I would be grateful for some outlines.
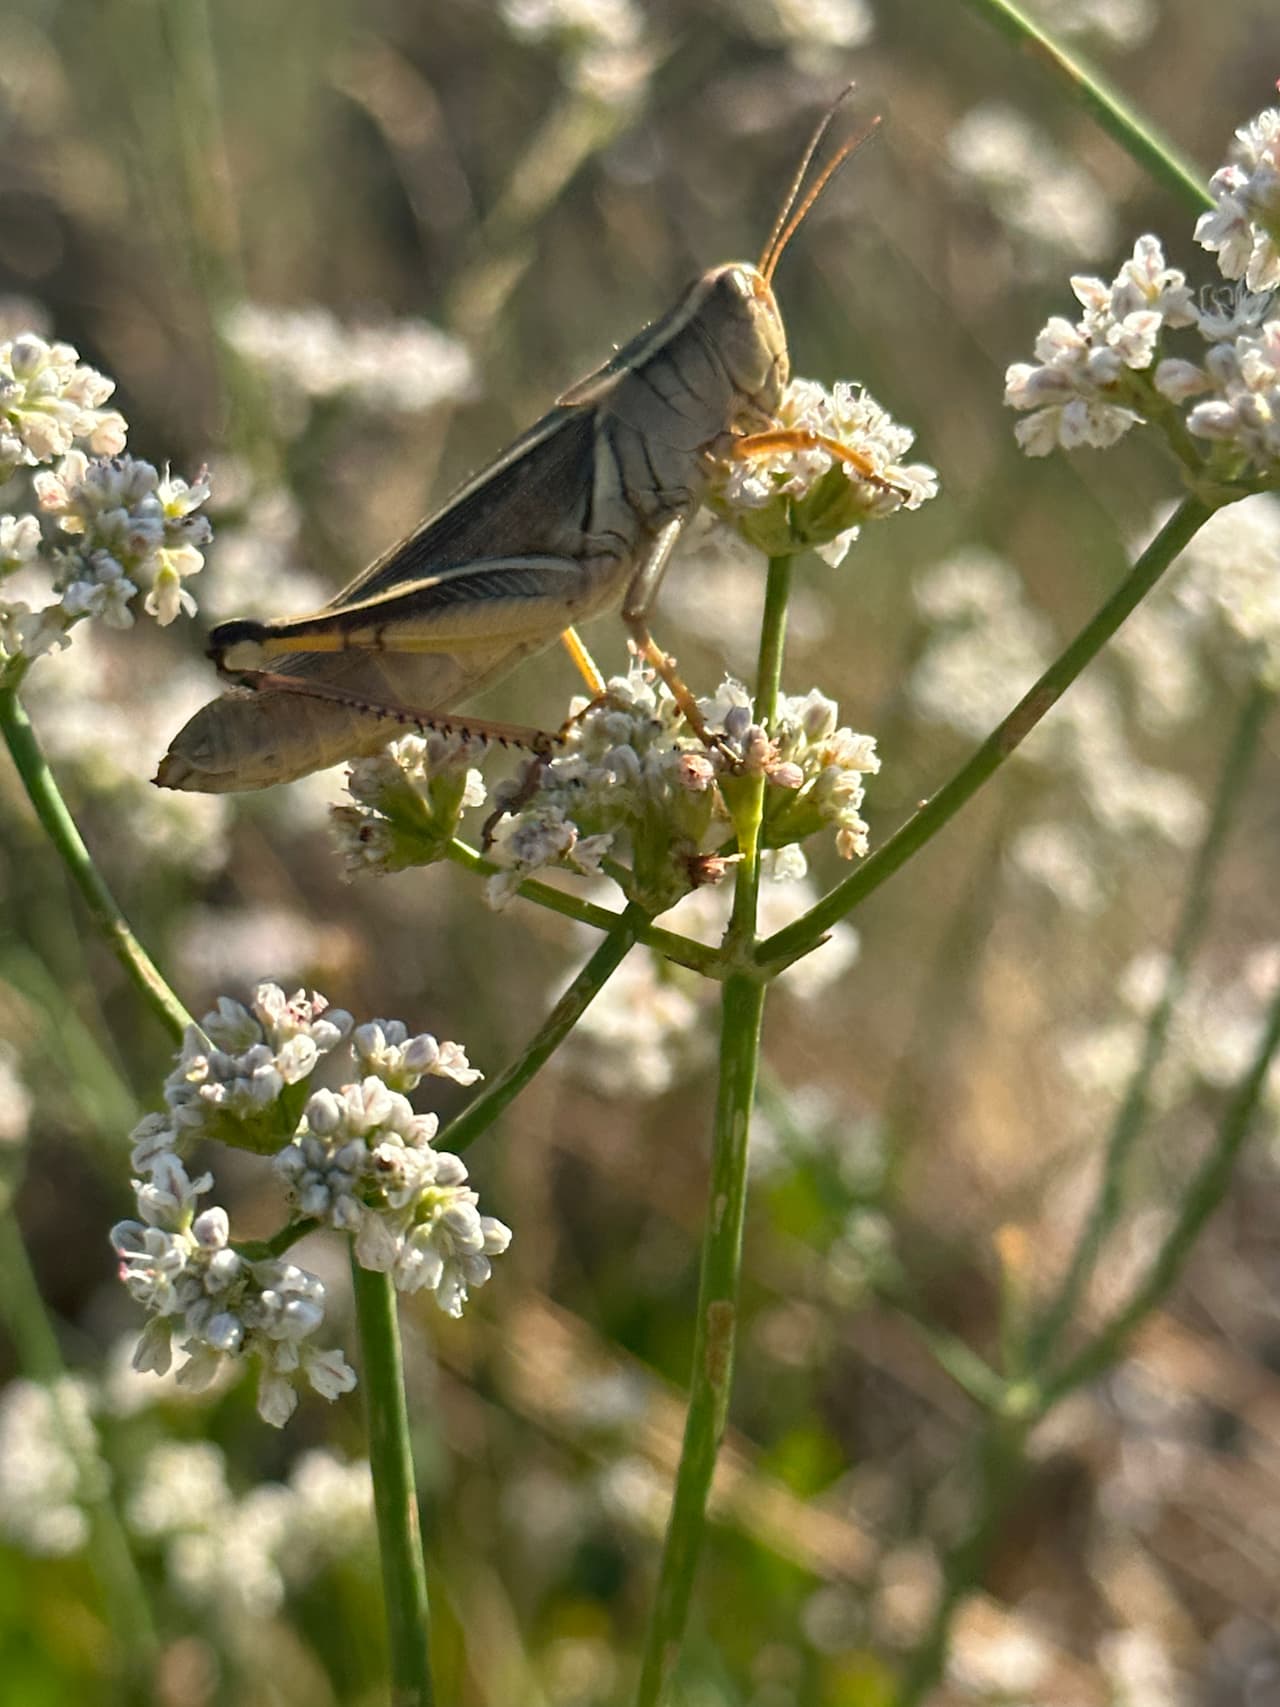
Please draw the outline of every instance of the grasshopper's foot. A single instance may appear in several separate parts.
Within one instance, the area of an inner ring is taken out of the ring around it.
[[[543,737],[544,743],[540,749],[535,747],[518,784],[509,796],[504,795],[484,822],[481,832],[481,848],[486,852],[492,847],[499,825],[504,817],[515,815],[532,802],[541,787],[552,756],[552,748],[562,737],[549,735]]]

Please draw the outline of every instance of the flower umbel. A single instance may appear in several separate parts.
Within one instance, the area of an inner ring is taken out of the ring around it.
[[[359,1026],[320,996],[263,983],[247,1006],[225,997],[188,1036],[165,1091],[166,1110],[146,1117],[132,1134],[137,1219],[122,1222],[111,1232],[125,1284],[152,1316],[135,1352],[134,1367],[166,1372],[175,1343],[189,1355],[177,1378],[188,1386],[205,1387],[231,1359],[252,1356],[261,1364],[258,1406],[263,1418],[279,1427],[296,1407],[298,1378],[329,1400],[350,1389],[355,1379],[340,1351],[316,1349],[315,1338],[325,1318],[324,1287],[317,1277],[266,1247],[233,1247],[226,1210],[197,1204],[213,1183],[210,1173],[191,1178],[178,1150],[201,1138],[274,1154],[299,1215],[356,1235],[356,1259],[365,1267],[390,1271],[401,1290],[433,1289],[442,1310],[458,1316],[469,1291],[489,1278],[490,1258],[508,1247],[510,1229],[480,1213],[460,1158],[433,1149],[436,1115],[415,1113],[406,1096],[430,1075],[468,1086],[480,1077],[459,1045],[384,1019]],[[337,1090],[319,1089],[303,1105],[304,1081],[345,1041],[362,1078]]]
[[[67,630],[82,618],[93,617],[118,630],[133,626],[135,597],[144,590],[143,608],[163,626],[197,608],[183,582],[204,565],[200,548],[211,539],[210,523],[199,511],[210,491],[204,474],[192,485],[123,452],[127,424],[120,414],[98,407],[114,391],[114,382],[81,364],[71,345],[53,345],[29,333],[0,345],[0,480],[8,479],[18,468],[41,466],[31,480],[36,509],[26,514],[0,516],[0,576],[45,567],[57,598],[35,608],[26,600],[0,600],[0,658],[32,657],[66,644]],[[57,524],[46,540],[41,515]]]
[[[150,1178],[133,1182],[140,1219],[118,1222],[110,1239],[120,1260],[121,1277],[133,1297],[152,1315],[135,1353],[135,1368],[168,1372],[174,1340],[189,1357],[178,1373],[179,1382],[199,1389],[214,1381],[227,1357],[255,1357],[261,1366],[257,1409],[266,1421],[281,1427],[298,1403],[293,1380],[303,1374],[318,1393],[331,1400],[354,1387],[355,1377],[339,1350],[320,1350],[312,1343],[324,1320],[324,1286],[316,1276],[281,1258],[250,1262],[230,1247],[227,1211],[215,1206],[196,1214],[196,1200],[213,1186],[210,1174],[191,1180],[179,1158],[170,1151],[150,1157]]]
[[[119,412],[102,408],[115,389],[115,382],[80,361],[77,350],[65,343],[49,343],[31,331],[0,343],[0,482],[7,480],[18,467],[40,465],[66,454],[76,445],[86,445],[95,455],[114,456],[123,449],[128,427]]]
[[[811,437],[812,443],[766,449],[728,462],[713,483],[709,501],[721,517],[734,525],[750,542],[769,555],[782,555],[812,547],[834,566],[840,565],[865,522],[916,508],[937,494],[937,473],[928,465],[902,461],[914,441],[914,432],[896,422],[864,388],[840,381],[831,393],[814,381],[794,378],[787,387],[778,410],[779,429]],[[850,460],[842,459],[832,445],[850,452]]]
[[[1016,429],[1019,444],[1029,455],[1044,455],[1056,447],[1109,446],[1139,422],[1160,426],[1193,488],[1218,504],[1280,484],[1280,326],[1274,294],[1280,286],[1280,109],[1270,109],[1236,132],[1235,160],[1215,174],[1211,185],[1219,206],[1196,223],[1195,239],[1217,257],[1224,279],[1239,282],[1194,302],[1180,270],[1166,266],[1158,239],[1144,235],[1112,285],[1087,277],[1070,281],[1086,312],[1077,323],[1052,317],[1036,341],[1036,363],[1014,363],[1007,371],[1005,402],[1026,415]],[[1187,354],[1168,348],[1165,331],[1193,327],[1201,342]]]
[[[478,1195],[466,1185],[468,1174],[460,1156],[432,1148],[438,1122],[433,1114],[416,1115],[406,1097],[388,1087],[382,1079],[371,1076],[336,1092],[319,1091],[310,1099],[298,1136],[275,1162],[301,1212],[355,1235],[356,1259],[367,1269],[389,1273],[399,1291],[431,1290],[444,1313],[460,1317],[469,1289],[483,1285],[491,1273],[490,1257],[506,1250],[512,1233],[500,1220],[478,1214]],[[433,1070],[465,1081],[476,1077],[455,1045],[445,1044]],[[461,1057],[451,1069],[439,1065],[448,1050]],[[404,1052],[435,1040],[413,1039]]]
[[[135,1137],[134,1166],[143,1166],[139,1146],[174,1147],[207,1136],[242,1147],[270,1151],[286,1140],[295,1128],[302,1099],[287,1093],[312,1073],[320,1060],[346,1039],[354,1022],[346,1011],[330,1009],[325,997],[300,990],[288,997],[277,984],[258,984],[249,1007],[225,997],[187,1034],[176,1065],[165,1084],[166,1115],[147,1117],[155,1125],[153,1132]]]
[[[485,752],[485,742],[457,734],[430,731],[400,737],[379,754],[353,762],[346,781],[353,804],[333,807],[330,824],[350,875],[366,870],[387,873],[443,859],[464,810],[485,804],[486,789],[476,764]]]

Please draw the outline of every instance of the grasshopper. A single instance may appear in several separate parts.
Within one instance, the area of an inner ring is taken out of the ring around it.
[[[216,793],[263,788],[382,748],[400,726],[449,730],[544,752],[556,738],[526,727],[450,715],[453,707],[525,658],[562,638],[595,695],[604,687],[573,626],[620,602],[635,648],[654,665],[698,735],[712,743],[691,694],[648,632],[648,613],[673,550],[722,459],[820,443],[874,484],[886,484],[856,451],[779,424],[776,413],[791,370],[785,329],[772,288],[774,270],[790,239],[839,166],[870,135],[878,120],[841,147],[801,200],[815,155],[847,89],[822,118],[807,148],[758,264],[731,262],[704,273],[669,311],[559,398],[551,410],[421,524],[314,614],[283,621],[233,620],[212,630],[208,655],[237,686],[196,713],[173,740],[154,780],[163,787]]]

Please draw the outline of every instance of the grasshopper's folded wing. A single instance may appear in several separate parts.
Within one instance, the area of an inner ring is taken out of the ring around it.
[[[264,669],[297,679],[301,691],[234,690],[201,709],[175,737],[155,779],[163,786],[207,792],[228,792],[269,786],[380,748],[396,731],[387,719],[355,706],[305,694],[308,680],[359,699],[411,708],[426,715],[446,712],[524,657],[552,643],[567,626],[615,598],[621,583],[607,571],[588,573],[582,560],[584,534],[589,532],[596,411],[590,407],[559,407],[449,500],[444,507],[310,618],[273,624],[224,626],[250,629],[264,639]]]

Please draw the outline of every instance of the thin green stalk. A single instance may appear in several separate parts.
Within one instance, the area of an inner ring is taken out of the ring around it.
[[[1023,1451],[1029,1427],[1028,1421],[996,1415],[989,1418],[978,1444],[974,1516],[966,1535],[947,1554],[943,1568],[943,1583],[930,1623],[908,1660],[894,1699],[894,1707],[919,1707],[941,1679],[951,1641],[952,1626],[960,1606],[979,1581],[1001,1523],[1018,1490],[1024,1468]]]
[[[100,1460],[86,1449],[73,1422],[63,1428],[63,1445],[75,1458],[79,1475],[77,1497],[91,1518],[88,1557],[116,1643],[119,1667],[125,1681],[137,1685],[143,1699],[150,1699],[150,1675],[159,1651],[148,1597],[110,1491],[110,1481]],[[19,1368],[29,1377],[46,1385],[56,1412],[59,1401],[58,1384],[68,1373],[11,1204],[0,1204],[0,1313],[13,1343]]]
[[[638,926],[636,940],[660,953],[667,959],[709,978],[720,979],[725,975],[726,966],[720,949],[655,926],[646,921]],[[621,915],[614,910],[583,900],[536,879],[526,879],[517,888],[516,894],[553,912],[608,933],[613,932]],[[447,857],[451,862],[480,875],[492,875],[502,869],[460,839],[454,838],[448,846]]]
[[[98,871],[48,767],[18,693],[23,670],[12,666],[0,687],[0,729],[35,812],[86,903],[93,918],[136,988],[176,1041],[180,1041],[193,1020],[134,935],[124,915]]]
[[[1240,714],[1215,793],[1210,818],[1191,872],[1161,994],[1148,1019],[1141,1057],[1128,1084],[1108,1138],[1102,1176],[1093,1206],[1056,1296],[1029,1339],[1025,1367],[1035,1370],[1049,1359],[1094,1270],[1102,1243],[1118,1218],[1127,1163],[1147,1115],[1151,1081],[1163,1055],[1173,1014],[1185,983],[1186,972],[1208,917],[1210,886],[1274,696],[1270,690],[1255,683]]]
[[[1174,1285],[1199,1234],[1225,1195],[1238,1153],[1249,1132],[1280,1041],[1280,991],[1274,998],[1254,1060],[1228,1105],[1215,1142],[1186,1189],[1177,1218],[1156,1255],[1148,1273],[1126,1305],[1066,1367],[1042,1388],[1040,1408],[1042,1413],[1065,1394],[1100,1375],[1120,1355],[1130,1335],[1160,1303]]]
[[[720,1073],[714,1125],[708,1212],[703,1233],[693,1364],[683,1444],[636,1696],[637,1707],[657,1707],[672,1677],[686,1629],[714,1469],[727,1418],[732,1380],[745,1215],[750,1117],[756,1086],[765,986],[756,976],[738,971],[728,975],[723,986]],[[749,955],[754,939],[765,779],[756,777],[733,804],[741,859],[736,869],[733,913],[729,929],[730,956]],[[792,559],[785,557],[770,560],[759,660],[755,718],[767,726],[775,714],[781,670]]]
[[[725,981],[722,999],[722,1040],[708,1217],[704,1229],[693,1362],[684,1437],[653,1607],[646,1637],[635,1707],[657,1707],[670,1681],[686,1630],[695,1574],[706,1525],[706,1508],[718,1451],[726,1423],[732,1376],[746,1191],[749,1119],[754,1090],[765,986],[750,976],[734,974]],[[737,883],[745,882],[741,866]]]
[[[1195,166],[1181,157],[1172,144],[1145,121],[1097,72],[1070,54],[1009,0],[964,0],[971,10],[984,16],[1004,36],[1052,72],[1109,136],[1138,164],[1196,214],[1215,205]]]
[[[836,886],[804,915],[760,944],[754,959],[763,968],[774,971],[813,948],[831,927],[863,901],[922,848],[950,821],[1025,739],[1141,601],[1215,510],[1196,499],[1187,497],[1149,545],[1119,587],[960,770],[862,866]]]
[[[352,1248],[351,1265],[363,1370],[363,1385],[375,1510],[388,1629],[391,1695],[395,1707],[431,1707],[434,1700],[429,1649],[429,1605],[420,1531],[394,1288],[388,1275],[361,1268]]]
[[[485,1088],[438,1136],[438,1147],[457,1152],[465,1148],[488,1128],[523,1089],[575,1027],[580,1017],[637,941],[638,929],[648,916],[633,903],[617,919],[613,930],[605,937],[517,1059]]]

